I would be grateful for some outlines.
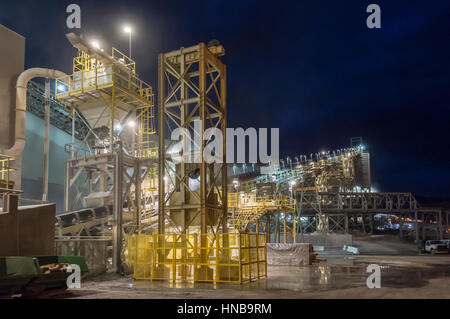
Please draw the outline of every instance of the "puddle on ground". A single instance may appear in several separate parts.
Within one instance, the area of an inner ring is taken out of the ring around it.
[[[366,272],[369,263],[347,260],[346,262],[334,263],[300,267],[292,267],[272,266],[268,267],[268,278],[264,281],[265,289],[283,289],[306,292],[316,292],[365,286],[367,278],[371,273]],[[450,265],[435,264],[428,268],[401,267],[397,266],[380,264],[381,270],[381,283],[382,287],[400,288],[419,288],[425,286],[429,279],[445,277],[450,277]]]
[[[241,285],[237,284],[219,284],[172,282],[158,282],[134,281],[133,288],[148,288],[152,289],[169,288],[223,289],[244,290],[254,290],[265,289],[274,290],[278,289],[305,292],[316,292],[365,286],[367,278],[370,274],[366,272],[368,263],[354,263],[351,261],[346,265],[317,265],[300,267],[280,266],[268,266],[268,278]],[[450,266],[436,265],[429,269],[421,268],[405,268],[388,265],[381,265],[381,283],[382,287],[403,288],[421,287],[427,284],[428,279],[450,276]]]
[[[272,267],[268,268],[269,276],[267,279],[267,289],[284,289],[307,292],[314,291],[321,291],[354,287],[358,287],[365,283],[366,277],[363,267],[355,266],[338,265],[334,266],[324,265],[313,266],[295,267]]]

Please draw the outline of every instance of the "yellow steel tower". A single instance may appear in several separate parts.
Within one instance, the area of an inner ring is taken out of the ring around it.
[[[228,233],[227,204],[226,127],[227,121],[226,86],[226,67],[219,58],[226,53],[220,44],[208,45],[201,44],[158,55],[158,126],[159,140],[158,233],[151,235],[137,235],[129,250],[134,252],[134,276],[139,279],[168,280],[184,280],[210,282],[243,282],[266,276],[265,249],[265,235],[233,233]],[[221,138],[215,135],[215,142],[223,148],[222,152],[216,151],[216,161],[208,162],[203,156],[212,137],[206,133],[208,129],[216,130],[222,133]],[[182,143],[184,147],[180,149],[180,140],[173,140],[173,134],[181,130],[187,132]]]

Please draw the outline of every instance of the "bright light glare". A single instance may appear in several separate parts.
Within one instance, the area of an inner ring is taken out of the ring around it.
[[[129,26],[125,26],[123,30],[124,30],[125,33],[131,33],[132,32],[132,28]]]
[[[58,87],[58,91],[65,91],[66,90],[64,85],[58,85],[57,89]]]
[[[117,124],[116,129],[117,130],[121,130],[122,129],[122,125],[121,124]]]
[[[129,120],[131,121],[128,121],[127,125],[130,127],[135,127],[136,126],[136,122],[133,120]]]
[[[91,44],[94,48],[99,49],[100,47],[100,45],[98,41],[92,41]]]

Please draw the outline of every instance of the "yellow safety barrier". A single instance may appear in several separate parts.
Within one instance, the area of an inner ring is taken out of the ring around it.
[[[10,173],[11,171],[15,171],[15,169],[11,167],[11,161],[12,163],[15,159],[16,158],[4,155],[0,155],[0,187],[9,189],[10,188],[14,185],[14,181],[10,181]]]
[[[135,279],[205,282],[243,283],[265,277],[267,273],[266,250],[266,239],[265,234],[250,234],[228,233],[226,234],[171,234],[133,235],[128,242],[128,263],[133,265]]]

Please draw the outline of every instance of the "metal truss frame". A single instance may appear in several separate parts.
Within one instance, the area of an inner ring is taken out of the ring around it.
[[[123,259],[124,243],[131,234],[142,231],[141,222],[147,220],[153,207],[149,207],[149,192],[155,189],[148,189],[156,168],[156,151],[151,148],[151,136],[156,132],[153,121],[154,117],[154,96],[152,87],[137,77],[134,61],[113,47],[111,57],[89,49],[87,53],[78,47],[78,54],[73,61],[73,74],[57,79],[55,87],[55,97],[61,103],[69,105],[72,119],[72,141],[71,148],[72,158],[66,162],[65,198],[65,214],[77,214],[76,210],[83,207],[82,199],[93,199],[87,195],[98,192],[104,203],[96,198],[91,205],[112,207],[112,214],[101,214],[88,221],[75,220],[75,224],[62,231],[88,232],[91,227],[111,228],[113,249],[113,266],[118,272],[121,268]],[[77,115],[88,130],[80,136],[81,146],[75,147]],[[129,120],[135,120],[134,128],[124,132],[123,128]],[[79,157],[79,151],[87,145],[89,156]],[[103,134],[96,134],[96,129],[104,129]],[[92,137],[93,143],[91,148],[87,140]],[[136,144],[136,135],[140,138]]]
[[[222,46],[207,47],[203,42],[194,46],[159,55],[158,64],[158,93],[159,160],[159,186],[160,194],[159,198],[158,233],[164,234],[167,219],[175,232],[188,232],[189,226],[199,226],[201,234],[210,232],[217,233],[221,227],[223,232],[227,232],[227,194],[226,135],[227,116],[226,95],[226,67],[218,57],[224,55],[224,50]],[[199,163],[191,163],[186,159],[192,154],[181,154],[183,159],[181,163],[175,163],[169,153],[174,141],[168,142],[173,131],[178,128],[188,129],[191,135],[187,143],[195,148],[194,156],[199,157]],[[209,128],[215,128],[221,131],[223,139],[222,163],[206,163],[203,158],[206,145],[211,140],[205,140],[204,131]],[[200,186],[200,190],[192,190],[188,183],[194,172],[199,173],[198,181]],[[200,128],[195,127],[194,121],[200,121]]]
[[[265,196],[256,196],[256,194],[246,195],[242,193],[228,193],[228,204],[231,211],[231,223],[234,227],[236,229],[241,232],[245,232],[251,224],[255,224],[258,230],[259,219],[263,216],[273,215],[278,212],[282,212],[285,216],[288,212],[294,215],[293,220],[295,220],[295,200],[287,196],[281,194],[277,194]]]
[[[362,192],[358,193],[340,192],[300,192],[300,201],[298,201],[298,210],[305,214],[318,212],[317,208],[320,207],[321,211],[325,211],[328,213],[338,212],[353,213],[392,213],[413,212],[419,209],[418,203],[411,193],[388,193]]]
[[[329,224],[328,225],[328,232],[341,232],[345,233],[346,231],[345,223],[346,221],[345,215],[339,215],[335,216],[328,216],[328,220]]]
[[[341,232],[348,233],[350,220],[351,217],[361,217],[361,224],[363,232],[368,228],[372,233],[374,229],[373,220],[373,216],[380,213],[396,215],[401,225],[407,221],[413,221],[415,225],[413,230],[417,243],[420,238],[425,239],[425,234],[427,229],[431,229],[436,231],[436,238],[441,239],[443,238],[444,229],[448,229],[449,225],[449,211],[444,212],[441,208],[421,208],[418,202],[411,193],[387,193],[363,192],[359,193],[302,191],[296,193],[297,201],[297,211],[299,217],[315,217],[318,223],[317,227],[313,227],[313,231],[318,230],[324,232]],[[309,222],[307,227],[303,227],[302,231],[306,231],[313,223]],[[400,237],[405,236],[400,225]],[[322,221],[325,225],[321,226]]]
[[[111,198],[112,210],[112,216],[103,216],[98,220],[93,220],[73,226],[78,231],[101,224],[105,226],[105,217],[108,224],[112,226],[113,250],[113,265],[119,269],[124,258],[123,254],[124,240],[130,235],[141,229],[141,219],[148,208],[142,198],[142,190],[141,185],[148,171],[156,166],[155,161],[150,159],[141,159],[124,155],[120,142],[112,154],[107,154],[71,159],[66,162],[65,208],[67,212],[81,208],[81,198],[94,192],[109,193],[108,198]]]

